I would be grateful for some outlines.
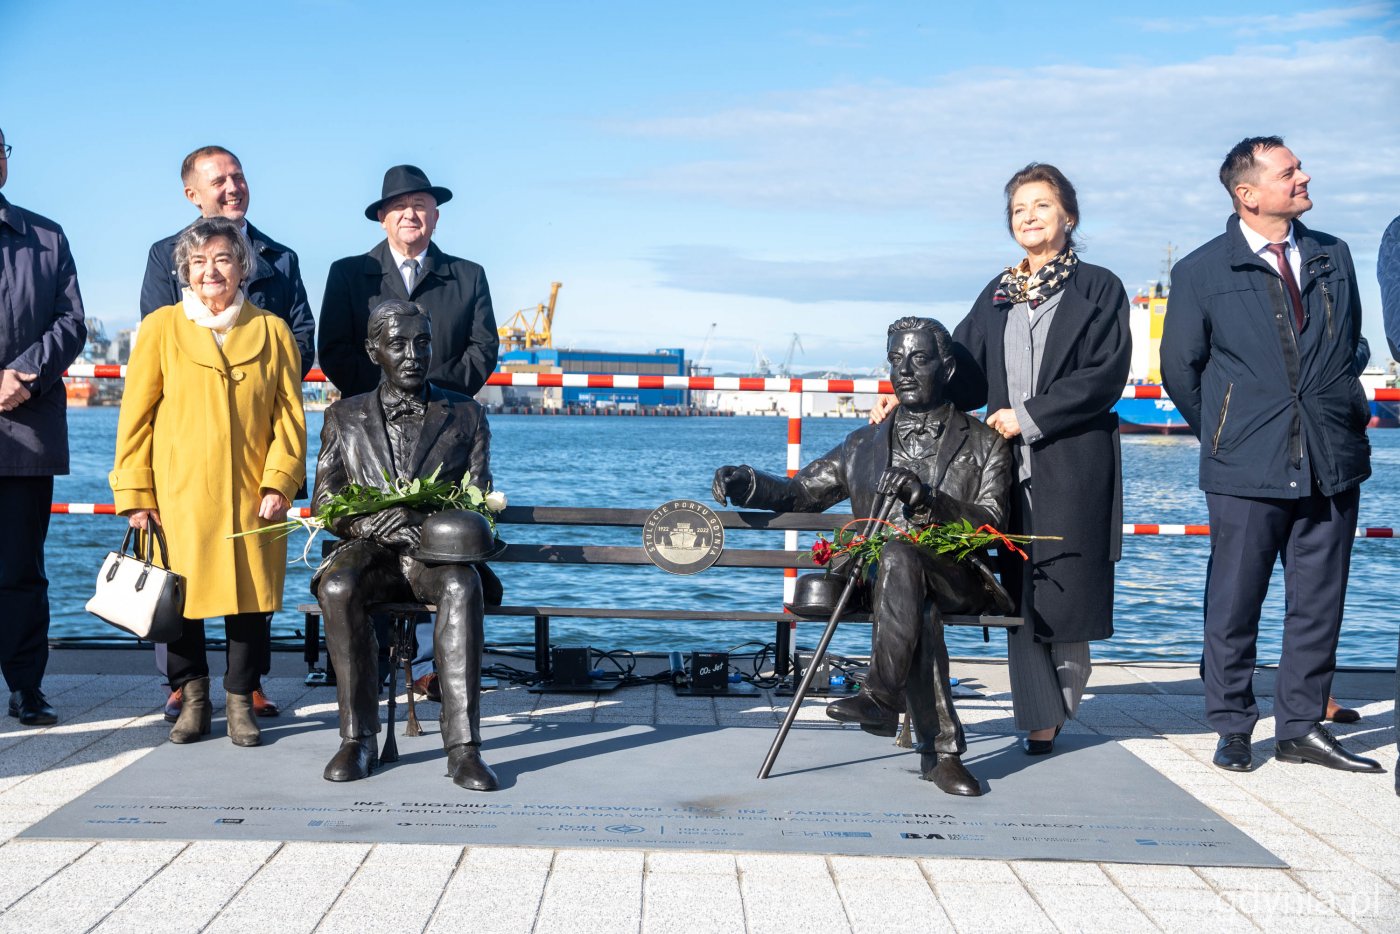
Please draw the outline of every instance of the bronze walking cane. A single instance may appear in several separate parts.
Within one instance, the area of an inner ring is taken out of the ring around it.
[[[772,743],[757,777],[761,780],[768,777],[789,731],[804,700],[817,670],[833,637],[841,617],[844,613],[860,574],[861,568],[857,567],[848,579],[825,630],[796,690],[786,715]],[[889,492],[882,489],[877,491],[878,497],[876,515],[868,520],[864,532],[866,538],[886,521],[899,500]]]

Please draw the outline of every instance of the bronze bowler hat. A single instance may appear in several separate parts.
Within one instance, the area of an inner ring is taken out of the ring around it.
[[[413,557],[419,561],[430,564],[472,564],[486,561],[504,551],[506,544],[494,538],[490,522],[481,514],[471,510],[451,509],[431,515],[423,522],[419,546]]]
[[[795,616],[828,619],[835,610],[847,582],[846,577],[819,572],[800,575],[795,583],[793,602],[784,605],[786,610]],[[847,605],[847,612],[859,612],[865,609],[864,588],[857,587]]]
[[[407,164],[394,166],[387,170],[383,180],[381,198],[370,204],[364,212],[369,220],[378,221],[378,211],[384,203],[401,195],[419,192],[426,192],[432,195],[440,206],[452,199],[452,192],[447,188],[432,185],[423,171],[419,167]]]

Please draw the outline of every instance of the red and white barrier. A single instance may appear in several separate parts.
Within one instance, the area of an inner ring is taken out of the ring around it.
[[[603,374],[515,373],[494,372],[486,383],[495,386],[590,388],[599,389],[656,389],[754,391],[793,393],[893,393],[888,380],[868,379],[811,379],[743,377],[711,377]],[[125,378],[125,365],[91,364],[75,364],[66,371],[65,376],[87,378]],[[1137,384],[1125,386],[1121,397],[1125,399],[1168,399],[1162,386],[1155,384]],[[1365,388],[1368,400],[1400,402],[1400,388]],[[305,378],[305,382],[327,382],[324,372],[314,367]]]
[[[1209,536],[1209,526],[1204,524],[1123,524],[1124,536],[1153,536],[1164,537],[1187,536]],[[51,514],[92,515],[116,515],[113,504],[71,503],[54,503],[51,507]],[[1364,527],[1356,529],[1356,538],[1400,538],[1400,529],[1389,527]],[[309,507],[292,507],[287,511],[286,519],[310,518],[312,512]],[[794,444],[800,444],[800,424],[795,429],[790,425],[790,439],[794,430],[798,439]],[[796,468],[789,466],[788,476],[796,474]],[[797,536],[797,532],[787,532],[791,536]]]

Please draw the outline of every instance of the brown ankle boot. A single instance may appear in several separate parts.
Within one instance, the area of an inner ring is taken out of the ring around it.
[[[204,677],[185,682],[181,687],[183,703],[178,717],[170,732],[170,739],[172,743],[181,744],[193,742],[208,734],[211,728],[212,710],[209,698],[209,677]]]
[[[253,713],[251,694],[240,694],[226,693],[226,712],[228,736],[235,745],[247,747],[260,745],[260,732]]]

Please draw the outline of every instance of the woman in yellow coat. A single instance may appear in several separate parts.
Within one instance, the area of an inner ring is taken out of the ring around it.
[[[169,546],[171,569],[187,577],[184,631],[179,639],[168,644],[167,670],[172,688],[183,688],[184,704],[170,735],[174,743],[192,742],[210,731],[209,667],[205,649],[204,617],[224,615],[227,640],[226,709],[230,739],[237,745],[258,745],[259,733],[250,708],[260,654],[266,650],[265,614],[281,608],[287,543],[264,536],[229,537],[283,518],[305,475],[306,433],[301,397],[299,353],[286,322],[245,302],[240,286],[254,270],[250,248],[237,225],[223,217],[200,219],[180,236],[174,256],[185,288],[182,303],[157,309],[144,320],[129,364],[119,420],[115,465],[109,478],[118,511],[140,530],[152,522],[162,527]]]

